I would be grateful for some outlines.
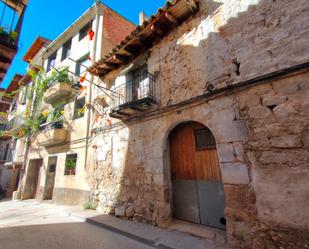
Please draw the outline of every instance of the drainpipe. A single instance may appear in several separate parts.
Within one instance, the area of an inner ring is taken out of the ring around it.
[[[96,61],[96,54],[98,37],[99,25],[100,16],[99,13],[99,5],[100,1],[98,0],[96,0],[96,19],[95,17],[96,23],[95,28],[94,33],[95,31],[94,43],[93,47],[92,56],[91,57],[93,61]],[[86,137],[85,156],[84,168],[86,169],[87,165],[88,153],[88,151],[90,132],[91,109],[89,107],[88,111],[87,120]],[[92,102],[92,91],[94,79],[94,75],[92,74],[91,73],[89,94],[88,103],[91,104]]]

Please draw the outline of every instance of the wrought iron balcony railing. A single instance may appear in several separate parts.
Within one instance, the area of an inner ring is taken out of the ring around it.
[[[62,129],[64,128],[63,121],[64,120],[60,120],[56,121],[50,122],[40,125],[39,127],[39,130],[42,131],[47,130],[58,129]]]
[[[145,100],[149,100],[155,103],[157,99],[156,96],[156,85],[155,76],[149,73],[145,73],[147,74],[142,74],[137,77],[133,78],[133,80],[128,81],[124,84],[117,87],[113,89],[113,99],[111,103],[111,109],[112,111],[116,109],[128,107],[132,106],[137,105]]]

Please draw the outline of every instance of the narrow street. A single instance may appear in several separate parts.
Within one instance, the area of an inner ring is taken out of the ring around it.
[[[0,249],[77,249],[125,249],[144,249],[153,248],[142,243],[93,225],[88,224],[77,219],[66,215],[59,208],[49,204],[41,204],[30,201],[21,202],[5,201],[0,201]]]
[[[48,202],[40,203],[34,200],[18,201],[7,200],[0,201],[0,249],[98,249],[148,249],[152,248],[165,249],[226,249],[226,243],[225,232],[220,230],[186,224],[179,221],[172,224],[166,229],[162,229],[149,225],[117,218],[107,215],[103,215],[93,210],[84,210],[79,206],[58,206]],[[198,235],[193,237],[192,233]]]

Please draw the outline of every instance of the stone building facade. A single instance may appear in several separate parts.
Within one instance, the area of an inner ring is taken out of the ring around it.
[[[214,136],[222,183],[224,187],[226,228],[230,248],[305,248],[309,246],[308,180],[309,144],[308,108],[309,102],[308,67],[309,51],[307,42],[309,38],[308,4],[306,0],[287,1],[257,0],[214,1],[210,0],[190,1],[179,0],[163,8],[154,18],[140,26],[110,54],[95,64],[89,71],[103,79],[102,85],[110,89],[105,103],[100,106],[94,103],[95,110],[92,116],[92,137],[87,166],[88,181],[91,191],[91,199],[101,211],[164,227],[174,218],[177,207],[173,203],[174,194],[171,172],[170,141],[172,132],[180,125],[190,122],[196,122],[208,128]],[[132,80],[127,72],[146,63],[149,74],[155,77],[156,88],[153,94],[156,98],[156,106],[145,110],[140,106],[134,106],[129,113],[123,114],[125,101],[114,105],[116,89]],[[141,37],[143,48],[132,52],[133,40],[149,31],[157,38],[152,40]],[[177,20],[180,10],[187,11],[186,18]],[[168,20],[173,24],[170,31],[165,30]],[[124,50],[130,51],[125,56]]]

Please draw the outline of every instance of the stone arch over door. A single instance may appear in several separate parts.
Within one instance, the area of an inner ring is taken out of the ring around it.
[[[225,219],[224,215],[225,203],[225,198],[220,169],[217,155],[215,138],[209,128],[199,122],[191,121],[186,121],[179,124],[170,131],[167,138],[166,153],[168,153],[169,165],[167,174],[170,179],[171,199],[173,214],[174,218],[218,228],[225,229]]]

